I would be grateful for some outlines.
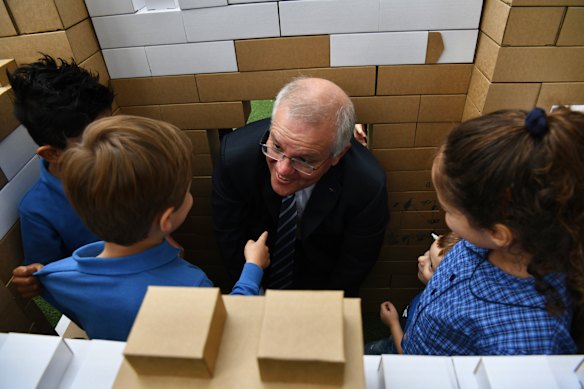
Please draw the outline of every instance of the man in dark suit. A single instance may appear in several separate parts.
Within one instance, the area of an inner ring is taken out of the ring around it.
[[[385,174],[369,151],[352,138],[355,116],[353,103],[338,86],[327,80],[312,78],[301,78],[285,86],[277,96],[272,118],[252,123],[225,136],[222,141],[219,160],[213,174],[213,214],[215,234],[228,271],[234,280],[238,278],[244,263],[243,248],[248,239],[256,239],[265,230],[269,231],[268,245],[272,256],[272,267],[267,269],[264,285],[268,288],[293,289],[333,289],[344,290],[347,296],[356,296],[361,284],[378,257],[388,220],[387,190]],[[281,202],[292,194],[295,201],[294,226],[290,257],[280,262],[275,256],[280,252],[278,238],[285,233],[278,230]],[[285,273],[290,273],[280,280]]]

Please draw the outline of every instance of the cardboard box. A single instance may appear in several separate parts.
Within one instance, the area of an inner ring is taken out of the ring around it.
[[[343,334],[343,291],[324,291],[320,292],[267,290],[265,306],[257,358],[262,381],[291,382],[313,384],[325,384],[342,385],[346,360],[345,356]]]
[[[408,278],[413,282],[413,286],[416,287],[420,286],[420,282],[417,278],[417,265],[418,263],[416,258],[427,250],[428,249],[421,251],[419,251],[413,255],[406,261],[382,261],[378,260],[364,282],[362,288],[384,288],[393,287],[398,284],[404,284],[400,281],[394,282],[394,281]],[[408,285],[404,286],[396,286],[399,287],[408,287]]]
[[[550,112],[552,105],[565,105],[584,104],[584,83],[543,83],[538,97],[535,106],[540,107]]]
[[[273,0],[228,0],[228,3],[231,4],[236,4],[253,3],[264,2],[275,1]]]
[[[444,221],[444,213],[440,210],[425,211],[417,210],[410,211],[406,211],[402,212],[401,225],[401,229],[435,229],[435,230],[448,228],[447,227]]]
[[[213,171],[213,166],[211,156],[210,154],[199,154],[193,155],[192,168],[192,174],[195,176],[201,175],[205,176],[212,175]]]
[[[126,361],[122,364],[114,388],[163,387],[182,388],[203,387],[212,389],[240,387],[251,388],[269,385],[261,381],[258,367],[257,356],[259,340],[262,335],[261,328],[266,297],[230,296],[223,296],[228,318],[225,324],[222,342],[217,360],[215,374],[212,379],[174,377],[138,376]],[[364,388],[363,357],[363,341],[361,323],[360,301],[356,299],[343,299],[343,328],[346,364],[344,372],[343,388]],[[285,386],[293,389],[306,387],[306,385],[289,383]],[[273,387],[279,384],[268,384]]]
[[[145,6],[145,0],[85,0],[86,5],[90,16],[92,17],[123,14],[130,14],[134,13]]]
[[[456,377],[450,357],[428,356],[400,355],[382,355],[382,367],[384,375],[386,388],[406,388],[419,389],[431,387],[442,388],[457,388]],[[424,374],[420,374],[423,370]]]
[[[464,106],[466,99],[466,95],[421,95],[420,106],[418,122],[448,122],[446,121],[460,122],[463,114]]]
[[[584,358],[579,364],[576,369],[575,372],[577,374],[578,380],[581,386],[584,385]]]
[[[404,192],[388,192],[388,202],[390,211],[394,212],[399,211],[435,211],[440,209],[440,205],[437,198],[436,192],[432,191],[408,191]]]
[[[0,2],[0,37],[13,36],[18,34],[8,11],[4,2]]]
[[[330,54],[329,36],[324,35],[322,36],[307,36],[299,37],[240,40],[235,41],[235,45],[237,57],[238,68],[240,72],[251,71],[292,69],[330,67]]]
[[[184,26],[188,42],[219,41],[227,40],[272,37],[278,37],[280,34],[278,12],[278,4],[274,2],[253,4],[235,5],[195,9],[182,12],[184,21]]]
[[[423,94],[462,94],[467,93],[472,69],[472,65],[466,64],[454,64],[450,65],[442,64],[433,64],[431,65],[380,66],[378,68],[378,74],[376,95],[400,95]]]
[[[227,0],[178,0],[179,6],[182,10],[198,8],[202,8],[220,6],[224,6],[228,5]]]
[[[162,120],[162,115],[161,110],[159,105],[151,105],[147,106],[138,106],[124,107],[120,107],[119,112],[121,114],[128,115],[141,116],[150,118],[158,120]]]
[[[481,114],[480,110],[475,106],[471,99],[467,98],[464,109],[462,119],[463,122],[470,119],[480,116]]]
[[[23,125],[20,125],[0,142],[0,167],[6,176],[8,180],[11,180],[30,160],[36,153],[38,146],[32,139]]]
[[[203,73],[233,72],[237,71],[237,66],[234,43],[233,41],[221,41],[219,42],[207,42],[173,45],[149,46],[145,48],[148,61],[153,76],[178,75],[184,74]]]
[[[8,181],[8,180],[5,175],[0,168],[0,190],[5,186]]]
[[[148,105],[180,103],[188,103],[199,102],[197,87],[194,75],[186,75],[184,76],[154,77],[120,79],[112,80],[112,86],[116,94],[116,101],[123,106]]]
[[[443,42],[444,50],[436,62],[439,63],[473,63],[477,42],[478,30],[454,30],[450,31],[438,31],[441,35]]]
[[[481,357],[474,371],[479,389],[509,387],[518,388],[539,387],[553,389],[558,387],[545,356],[530,356],[514,357],[511,364],[509,357],[498,357],[491,356],[487,357]]]
[[[365,355],[363,360],[364,364],[366,387],[369,389],[380,389],[385,388],[383,381],[383,377],[381,367],[381,356],[377,355]]]
[[[20,228],[20,223],[17,221],[12,227],[0,234],[0,254],[4,260],[0,262],[0,280],[4,285],[9,284],[10,280],[12,277],[12,271],[15,267],[20,265],[24,254],[23,253],[22,242]],[[7,183],[6,183],[0,191],[1,193]],[[17,330],[13,328],[8,330]]]
[[[179,9],[161,10],[149,10],[145,8],[134,14],[97,17],[92,19],[96,34],[102,49],[172,44],[187,43],[183,22],[183,14]]]
[[[582,34],[582,27],[584,24],[584,8],[569,7],[564,18],[560,32],[556,44],[558,46],[584,46],[584,34]]]
[[[14,115],[14,103],[13,105],[14,95],[12,89],[9,85],[5,87],[0,87],[0,116],[3,120],[0,120],[0,142],[7,136],[15,129],[19,126],[19,122]]]
[[[584,74],[581,70],[579,65],[584,63],[584,47],[500,47],[485,34],[481,34],[475,64],[491,82],[563,82],[584,81]]]
[[[0,87],[4,87],[9,86],[8,76],[7,75],[7,71],[11,73],[15,71],[17,67],[16,62],[12,59],[0,59]]]
[[[125,358],[139,375],[156,375],[196,377],[212,377],[215,367],[227,314],[219,288],[160,287],[150,286],[145,297],[128,338],[124,354]]]
[[[175,125],[182,129],[234,128],[241,127],[246,123],[249,112],[249,103],[239,102],[209,103],[173,104],[160,106],[162,116],[162,120],[166,121]]]
[[[307,35],[334,34],[373,32],[378,32],[379,6],[379,0],[362,0],[358,1],[348,0],[300,0],[296,1],[285,1],[279,2],[279,8],[281,36]]]
[[[174,0],[145,0],[146,9],[151,10],[171,9],[175,9],[178,8],[178,1]]]
[[[112,79],[136,77],[142,77],[151,76],[151,72],[150,68],[144,47],[136,47],[132,48],[128,48],[110,49],[102,50],[103,57],[106,64],[109,75]]]
[[[0,356],[0,362],[3,372],[0,376],[0,387],[12,388],[19,387],[34,388],[38,387],[57,388],[65,371],[73,358],[72,353],[61,337],[28,334],[10,333],[4,342]]]
[[[397,124],[376,124],[372,126],[369,133],[370,149],[402,148],[400,147],[414,147],[414,143],[416,128],[416,123],[401,123]]]
[[[484,3],[480,29],[484,33],[499,45],[503,44],[502,43],[511,7],[500,0],[485,0]]]
[[[357,118],[357,122],[362,123],[407,123],[416,122],[418,117],[418,112],[420,104],[420,96],[376,96],[374,97],[353,97],[352,100],[355,106]]]
[[[394,32],[372,33],[350,34],[335,34],[330,36],[330,62],[332,67],[349,66],[376,65],[424,64],[426,60],[426,51],[428,39],[428,31],[410,31],[408,32]]]
[[[5,0],[20,34],[25,34],[66,29],[83,20],[88,18],[88,13],[83,0],[49,0],[45,1],[29,0]]]
[[[380,149],[372,150],[373,155],[376,157],[382,167],[387,171],[401,171],[424,170],[430,170],[436,153],[436,148],[432,147],[426,147],[428,148],[394,149]],[[401,190],[403,189],[398,189],[390,188],[390,190]]]
[[[62,58],[68,60],[72,58],[78,63],[82,62],[99,50],[99,46],[97,42],[89,19],[88,19],[64,31],[25,35],[2,38],[2,45],[0,45],[0,58],[14,58],[18,66],[37,61],[43,52],[56,58]]]
[[[209,144],[207,137],[207,131],[203,130],[186,130],[185,133],[191,141],[193,148],[193,154],[210,154]]]
[[[355,67],[353,68],[325,68],[271,71],[200,75],[196,75],[197,84],[201,101],[223,101],[246,100],[274,99],[281,88],[298,76],[317,77],[327,79],[333,82],[343,89],[349,96],[364,96],[373,95],[375,91],[375,82],[376,74],[375,67]]]
[[[578,387],[578,373],[580,373],[580,385],[584,383],[582,373],[584,373],[582,369],[584,366],[584,359],[582,355],[555,355],[553,356],[547,356],[546,359],[559,387],[562,388],[574,388]]]
[[[192,195],[196,198],[203,197],[203,196],[210,197],[212,192],[212,181],[211,176],[200,176],[196,177],[193,177],[191,183],[191,191]]]
[[[362,306],[363,312],[378,315],[380,304],[390,298],[398,310],[402,309],[410,302],[412,298],[420,292],[420,287],[415,288],[364,288],[360,290],[360,294],[363,300]],[[402,388],[409,388],[409,386],[405,386]]]
[[[584,0],[502,0],[514,6],[580,6],[584,5]]]
[[[84,61],[79,64],[80,67],[85,69],[89,71],[93,74],[97,74],[99,77],[99,81],[101,84],[106,86],[109,85],[110,78],[105,61],[103,55],[101,51],[97,51],[97,52]]]
[[[421,122],[417,124],[414,146],[417,147],[424,147],[441,146],[449,133],[459,122],[424,123]]]
[[[393,170],[386,171],[388,182],[388,190],[391,192],[421,191],[433,190],[431,175],[431,171],[429,170],[415,171],[391,171]]]
[[[447,4],[430,0],[420,0],[416,1],[406,0],[380,0],[379,17],[379,31],[406,31],[451,30],[478,29],[482,7],[482,0],[460,0],[448,1]]]
[[[60,337],[65,338],[88,339],[86,332],[82,329],[75,323],[65,315],[62,315],[54,329]]]
[[[535,106],[540,90],[542,84],[536,83],[491,83],[482,73],[479,69],[474,67],[467,98],[476,106],[482,114],[493,112],[502,109],[520,109],[529,110]]]

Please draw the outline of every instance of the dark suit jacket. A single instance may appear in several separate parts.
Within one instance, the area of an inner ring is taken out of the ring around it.
[[[353,139],[352,148],[317,183],[308,202],[297,230],[293,289],[332,289],[345,290],[347,296],[356,296],[360,285],[378,258],[388,220],[386,178],[384,172],[369,151]],[[225,136],[222,140],[219,159],[215,167],[213,178],[213,217],[216,238],[229,273],[235,281],[239,277],[244,261],[243,249],[248,239],[256,240],[265,229],[269,231],[268,246],[273,247],[281,197],[272,190],[266,158],[262,153],[259,144],[267,139],[270,120],[266,119],[245,126]],[[265,275],[269,278],[269,267]]]

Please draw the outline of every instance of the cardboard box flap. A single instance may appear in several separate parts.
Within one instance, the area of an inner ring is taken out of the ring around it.
[[[425,63],[428,64],[437,63],[444,50],[444,44],[441,33],[436,31],[437,32],[428,32],[428,40]]]

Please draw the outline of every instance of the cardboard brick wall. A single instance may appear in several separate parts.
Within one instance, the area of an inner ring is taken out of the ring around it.
[[[584,81],[581,70],[584,59],[583,0],[447,0],[443,1],[371,0],[356,2],[349,0],[314,0],[245,2],[224,0],[178,1],[182,9],[160,10],[145,8],[144,0],[85,0],[90,19],[78,7],[80,0],[43,0],[48,20],[18,17],[31,1],[2,0],[0,6],[0,58],[15,58],[18,65],[36,59],[39,51],[66,58],[73,57],[85,67],[98,73],[104,85],[110,80],[117,94],[113,112],[146,116],[169,121],[187,131],[195,144],[193,188],[195,203],[189,216],[175,237],[185,248],[185,258],[202,267],[218,286],[225,288],[228,282],[212,233],[210,184],[213,160],[218,148],[218,129],[243,126],[249,114],[249,100],[273,98],[282,85],[300,75],[324,77],[340,85],[354,100],[359,121],[369,125],[369,147],[387,172],[391,220],[378,263],[362,288],[363,311],[377,311],[380,302],[391,296],[396,305],[405,305],[421,287],[415,276],[416,259],[431,243],[430,232],[446,231],[429,175],[433,154],[451,128],[462,120],[502,108],[531,108],[536,105],[548,109],[554,104],[584,104]],[[64,9],[76,10],[65,17]]]

